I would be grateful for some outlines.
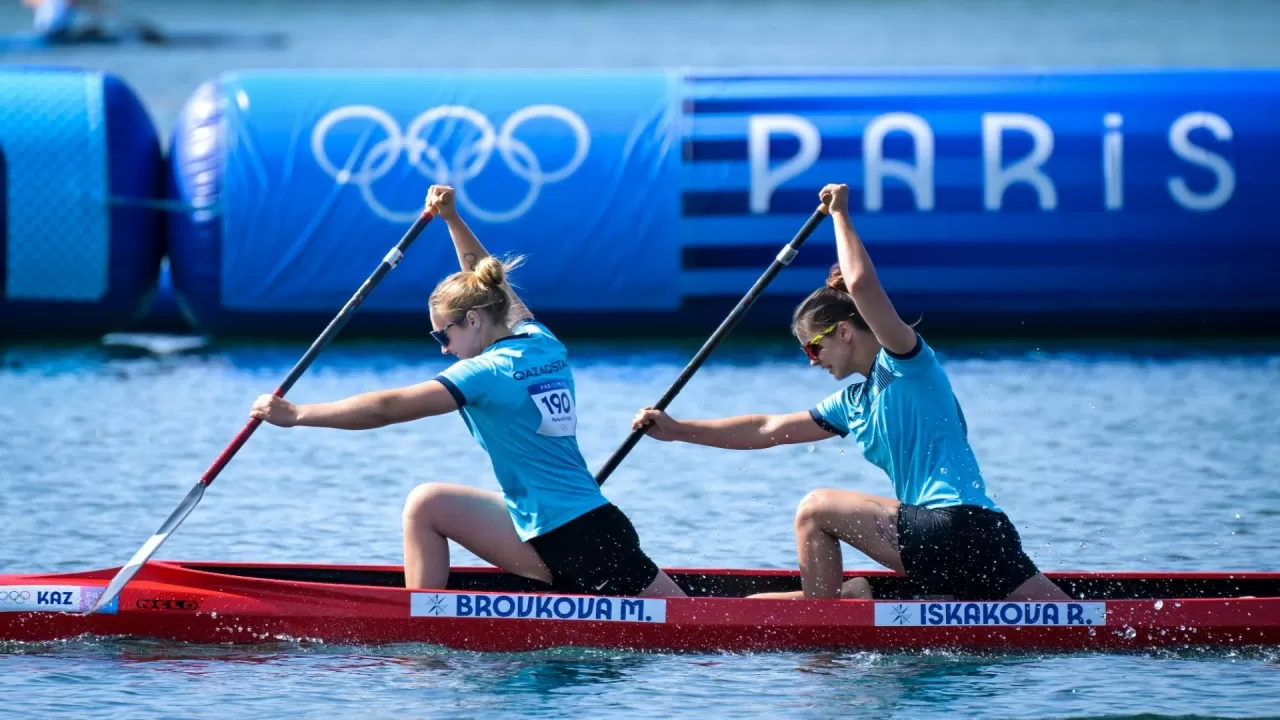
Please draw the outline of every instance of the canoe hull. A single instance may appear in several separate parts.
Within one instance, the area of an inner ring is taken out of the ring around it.
[[[365,645],[420,643],[472,651],[509,652],[573,646],[643,651],[911,650],[940,649],[991,651],[1121,651],[1171,647],[1280,646],[1280,596],[1159,598],[1082,600],[1070,603],[972,603],[902,598],[872,601],[763,600],[707,596],[660,600],[547,594],[504,589],[413,591],[400,587],[270,579],[210,571],[240,567],[203,562],[198,570],[180,563],[149,562],[106,613],[78,614],[108,582],[113,570],[53,575],[0,576],[0,641],[52,641],[85,635],[142,637],[203,644],[257,644],[283,641]],[[676,577],[750,576],[767,582],[794,583],[795,573],[784,571],[669,570]],[[466,568],[454,574],[481,584],[506,576],[489,570]],[[1247,578],[1271,586],[1280,582],[1280,574],[1212,575],[1216,578]],[[1146,574],[1146,579],[1206,579],[1210,574]],[[382,567],[363,570],[390,574],[399,569]],[[890,579],[891,573],[860,573]]]

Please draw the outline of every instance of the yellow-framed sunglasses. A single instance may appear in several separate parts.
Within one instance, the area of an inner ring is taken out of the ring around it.
[[[820,353],[822,349],[819,343],[836,329],[840,323],[857,316],[856,312],[850,314],[848,317],[834,323],[815,335],[809,342],[802,345],[802,348],[808,358],[814,362],[818,362]]]

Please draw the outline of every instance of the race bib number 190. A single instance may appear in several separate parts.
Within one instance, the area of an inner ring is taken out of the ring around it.
[[[568,382],[564,380],[551,380],[533,384],[528,387],[531,398],[541,414],[541,423],[537,433],[542,435],[555,437],[572,436],[576,433],[576,410],[573,403]]]

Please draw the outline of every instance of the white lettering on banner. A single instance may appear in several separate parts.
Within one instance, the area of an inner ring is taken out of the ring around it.
[[[875,607],[875,626],[895,627],[956,626],[1106,626],[1106,602],[1100,602],[876,602]]]
[[[43,611],[66,612],[80,612],[87,611],[103,593],[104,588],[60,585],[0,585],[0,612],[30,612]],[[118,599],[114,599],[100,611],[106,613],[116,613]]]
[[[864,175],[864,207],[869,212],[880,211],[883,206],[883,181],[885,177],[893,177],[904,181],[909,185],[913,193],[917,209],[931,211],[934,205],[934,136],[928,123],[920,116],[908,113],[891,113],[876,117],[867,127],[863,139]],[[886,134],[896,131],[907,132],[913,138],[916,164],[912,165],[897,159],[885,159],[883,155],[883,145]]]
[[[1123,209],[1123,136],[1120,131],[1124,119],[1120,113],[1108,113],[1104,118],[1104,124],[1108,131],[1104,136],[1103,151],[1104,205],[1107,210]]]
[[[814,165],[819,157],[821,146],[821,134],[813,123],[797,115],[753,115],[748,118],[748,156],[750,171],[750,209],[752,213],[768,213],[771,197],[776,188]],[[790,134],[800,141],[799,151],[793,157],[770,170],[770,139],[775,134]]]
[[[530,619],[656,623],[666,623],[666,601],[657,599],[586,596],[567,596],[536,594],[460,593],[412,593],[410,600],[410,617],[424,617]]]
[[[1001,211],[1005,192],[1013,184],[1024,183],[1035,189],[1041,210],[1056,211],[1057,195],[1052,178],[1042,169],[1054,149],[1054,135],[1049,125],[1036,116],[1023,113],[986,113],[981,118],[984,206],[987,211]],[[935,210],[935,137],[926,119],[910,113],[888,113],[874,117],[865,128],[862,139],[864,170],[864,209],[869,213],[883,210],[883,182],[886,177],[902,180],[912,189],[917,210],[928,212]],[[751,214],[769,213],[772,195],[785,183],[799,176],[816,164],[823,143],[815,124],[797,115],[753,115],[748,118],[749,205]],[[1202,194],[1192,191],[1180,175],[1168,178],[1169,195],[1183,209],[1200,212],[1216,210],[1230,200],[1236,187],[1236,175],[1230,162],[1222,155],[1193,144],[1189,136],[1194,129],[1208,129],[1218,140],[1230,141],[1234,134],[1228,121],[1213,113],[1197,112],[1181,115],[1171,126],[1167,137],[1171,150],[1178,158],[1215,174],[1215,188]],[[1109,211],[1124,209],[1124,161],[1123,115],[1115,112],[1104,114],[1101,166],[1103,191],[1102,208]],[[914,141],[915,163],[884,158],[883,143],[889,132],[908,132]],[[1002,153],[1002,142],[1005,131],[1026,132],[1034,142],[1031,153],[1006,167]],[[800,151],[771,168],[770,139],[779,134],[788,134],[800,140]]]
[[[1213,113],[1196,112],[1182,115],[1171,126],[1169,132],[1169,144],[1174,153],[1182,159],[1211,171],[1217,176],[1216,188],[1205,194],[1198,194],[1190,190],[1183,178],[1179,176],[1171,177],[1168,182],[1169,191],[1174,200],[1185,209],[1202,212],[1218,209],[1229,200],[1235,190],[1235,174],[1232,165],[1222,156],[1192,144],[1189,137],[1191,131],[1200,128],[1208,129],[1217,139],[1225,141],[1232,139],[1232,129],[1225,119]]]
[[[1001,209],[1004,193],[1009,186],[1020,182],[1030,184],[1037,192],[1040,208],[1044,210],[1055,210],[1057,205],[1056,190],[1050,178],[1039,169],[1052,154],[1054,142],[1052,130],[1042,119],[1025,113],[985,113],[982,118],[982,138],[984,162],[984,206],[988,211]],[[1033,141],[1033,147],[1030,154],[1007,167],[1003,167],[1002,150],[1003,135],[1006,130],[1021,131],[1030,135]]]

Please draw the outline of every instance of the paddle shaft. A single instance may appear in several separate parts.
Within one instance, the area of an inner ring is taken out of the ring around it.
[[[287,393],[320,353],[345,325],[361,303],[386,274],[398,264],[404,253],[433,217],[429,211],[424,211],[393,249],[385,257],[369,278],[365,281],[294,366],[283,382],[272,394],[282,397]],[[199,482],[207,488],[263,421],[254,417],[246,424],[206,471]]]
[[[202,498],[205,490],[230,461],[262,422],[254,417],[242,428],[162,525],[115,575],[91,608],[83,614],[91,614],[110,603],[156,551],[195,508]],[[283,383],[274,391],[274,395],[281,397],[292,387],[321,351],[343,327],[364,299],[389,271],[399,263],[404,253],[433,217],[429,211],[424,210],[407,232],[324,330],[290,372]]]
[[[729,334],[778,273],[793,260],[802,245],[828,214],[823,206],[815,210],[792,240],[783,248],[770,266],[744,296],[685,368],[673,384],[653,407],[664,411],[710,355]],[[596,476],[597,483],[602,485],[644,435],[647,428],[642,428],[633,431],[609,459]]]

